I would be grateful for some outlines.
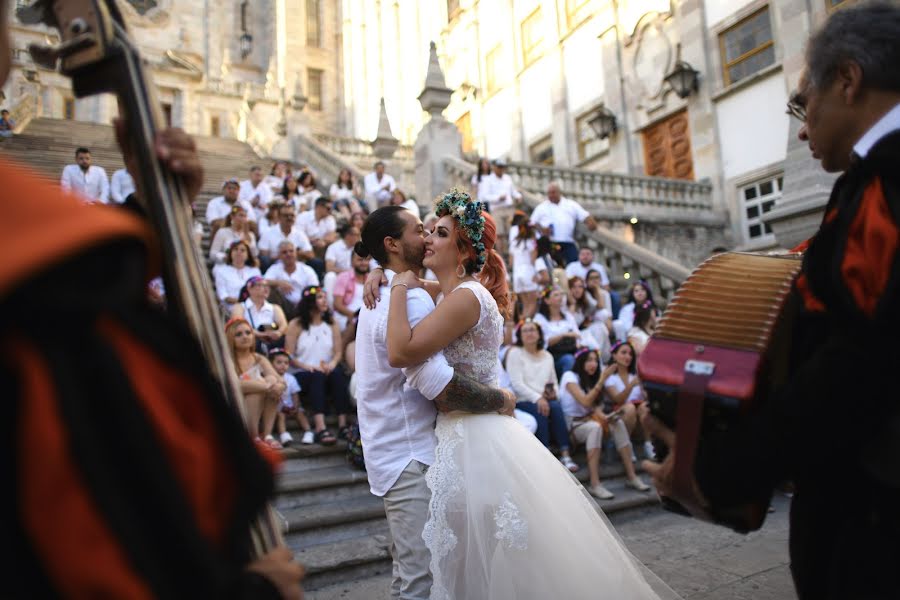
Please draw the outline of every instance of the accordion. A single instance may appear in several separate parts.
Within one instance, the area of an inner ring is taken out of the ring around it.
[[[639,357],[638,371],[646,393],[651,413],[675,431],[678,442],[675,452],[674,487],[677,494],[690,496],[699,443],[705,432],[727,431],[762,406],[787,379],[791,324],[798,308],[791,289],[802,263],[798,254],[771,255],[731,252],[713,256],[697,267],[679,289],[664,313],[654,334]],[[713,520],[742,532],[758,529],[764,520],[770,499],[768,495],[737,506],[712,508]],[[662,505],[673,511],[687,513],[686,509],[665,496]],[[665,457],[669,449],[655,441],[658,456]]]

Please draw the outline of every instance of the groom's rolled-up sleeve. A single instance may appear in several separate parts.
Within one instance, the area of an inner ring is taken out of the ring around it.
[[[421,364],[401,369],[407,380],[407,385],[419,391],[422,395],[431,400],[438,396],[450,382],[454,374],[454,370],[447,362],[442,353],[438,352]],[[413,289],[407,294],[407,310],[410,327],[413,328],[429,314],[434,310],[434,303],[426,291],[421,289]]]

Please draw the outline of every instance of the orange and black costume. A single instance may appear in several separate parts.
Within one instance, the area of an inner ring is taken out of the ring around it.
[[[762,414],[738,431],[704,436],[695,472],[700,488],[714,506],[729,506],[770,491],[783,480],[793,480],[796,490],[791,509],[790,551],[792,572],[801,600],[897,598],[896,570],[900,562],[900,396],[897,378],[900,367],[900,230],[900,131],[883,138],[863,160],[858,160],[835,183],[821,228],[809,243],[795,290],[803,306],[793,332],[791,377],[788,385]]]
[[[168,316],[147,304],[145,285],[157,256],[146,223],[123,209],[89,206],[24,173],[22,167],[0,163],[3,211],[0,226],[0,377],[3,399],[0,420],[2,506],[0,512],[3,564],[2,597],[209,598],[278,597],[269,581],[244,570],[250,559],[249,527],[274,488],[271,468],[255,449],[234,410],[227,406],[204,364],[198,344]]]

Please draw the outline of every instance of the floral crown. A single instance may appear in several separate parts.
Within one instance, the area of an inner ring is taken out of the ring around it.
[[[302,291],[302,297],[307,297],[311,295],[317,295],[320,289],[316,286],[311,286]]]
[[[484,206],[482,202],[472,201],[470,196],[464,192],[453,188],[436,203],[435,214],[439,217],[448,214],[454,217],[461,228],[472,243],[476,253],[476,264],[474,272],[480,272],[486,262],[487,254],[485,246],[482,240],[485,227],[485,218],[482,214]]]

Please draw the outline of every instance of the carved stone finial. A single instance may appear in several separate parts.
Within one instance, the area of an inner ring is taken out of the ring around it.
[[[298,72],[295,79],[293,95],[292,96],[292,108],[298,111],[302,111],[307,103],[308,99],[303,92],[301,73]]]
[[[430,44],[430,53],[424,88],[418,97],[421,107],[430,114],[432,118],[443,118],[441,114],[450,104],[452,91],[447,87],[444,75],[441,69],[437,54],[436,45],[432,40]]]
[[[386,110],[385,99],[382,97],[380,101],[380,110],[377,134],[375,138],[372,142],[373,154],[381,159],[387,159],[393,156],[400,142],[393,136]]]

